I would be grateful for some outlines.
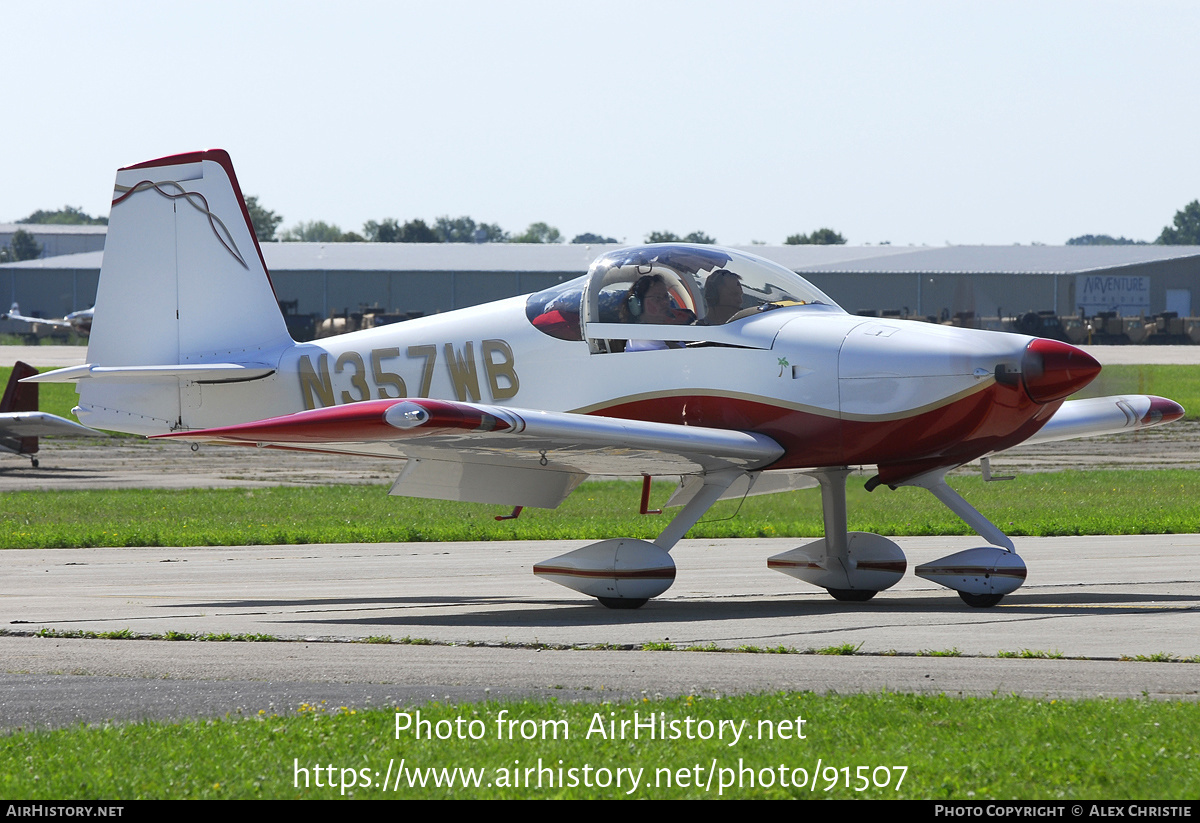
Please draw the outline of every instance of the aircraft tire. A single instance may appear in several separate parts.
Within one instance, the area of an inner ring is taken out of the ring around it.
[[[1004,594],[975,594],[959,591],[958,593],[963,602],[972,607],[977,608],[988,608],[997,605],[1003,598]]]
[[[879,592],[872,590],[850,589],[836,589],[830,588],[826,590],[834,599],[844,602],[864,602],[873,598]]]
[[[620,598],[601,597],[597,598],[602,605],[609,609],[627,610],[640,608],[648,602],[648,598],[637,599],[633,598]]]

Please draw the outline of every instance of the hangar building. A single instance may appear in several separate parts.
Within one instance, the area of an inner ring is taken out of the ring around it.
[[[1200,294],[1200,246],[764,246],[743,249],[778,262],[805,276],[850,312],[887,312],[943,319],[971,311],[979,317],[1050,311],[1062,316],[1114,311],[1124,315],[1152,315],[1172,310],[1182,317],[1193,316],[1193,296]],[[614,246],[510,244],[267,243],[262,248],[280,301],[295,301],[297,314],[320,316],[370,304],[399,312],[436,313],[536,291],[584,274],[592,260]],[[103,252],[95,251],[0,265],[0,301],[19,302],[24,313],[56,318],[93,304]]]
[[[107,229],[106,225],[73,225],[0,223],[0,247],[11,246],[13,235],[22,230],[33,236],[34,240],[42,247],[41,258],[103,250]]]

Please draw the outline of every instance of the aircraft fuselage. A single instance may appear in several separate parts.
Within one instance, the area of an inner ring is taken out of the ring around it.
[[[758,432],[777,440],[787,452],[774,468],[878,464],[898,477],[941,465],[955,465],[1024,440],[1049,418],[1060,402],[1034,403],[1020,380],[999,381],[996,373],[1019,374],[1033,338],[905,321],[859,318],[825,305],[795,306],[765,312],[713,329],[715,342],[654,351],[593,353],[586,341],[555,339],[534,328],[525,317],[524,297],[297,345],[280,353],[275,375],[246,383],[194,385],[182,398],[181,418],[185,428],[208,428],[378,398],[423,397]],[[387,445],[364,445],[364,453],[389,454]]]

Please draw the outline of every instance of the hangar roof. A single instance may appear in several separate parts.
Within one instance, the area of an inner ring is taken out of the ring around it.
[[[800,246],[748,246],[736,248],[770,259],[799,272],[843,273],[1040,274],[1071,274],[1149,264],[1169,260],[1192,259],[1200,266],[1200,246],[957,246],[935,247],[886,246]],[[268,243],[261,245],[270,271],[365,271],[586,272],[592,260],[618,245],[540,244]],[[89,252],[0,265],[0,269],[99,269],[103,252]]]
[[[0,234],[10,234],[22,229],[31,234],[52,235],[87,235],[106,234],[108,226],[104,225],[54,224],[7,223],[0,223]]]
[[[261,245],[268,269],[274,271],[477,271],[574,272],[585,273],[593,260],[618,245],[558,244],[554,245],[494,243],[477,244],[405,243],[336,243],[272,242]],[[7,267],[56,269],[73,268],[100,268],[103,252],[89,252],[8,264]]]
[[[261,244],[268,268],[284,270],[327,269],[362,271],[378,270],[397,271],[507,271],[586,272],[592,261],[608,250],[619,246],[575,244],[444,243],[271,243]]]
[[[772,258],[798,271],[821,272],[981,274],[1071,274],[1149,264],[1168,260],[1194,258],[1200,265],[1200,246],[1115,245],[1111,246],[985,246],[895,247],[895,252],[810,262],[811,258],[799,257],[793,260],[770,254]],[[858,247],[882,251],[893,247]],[[786,250],[798,247],[781,247]]]
[[[91,269],[99,271],[103,255],[101,251],[60,255],[23,261],[0,264],[0,270],[45,269],[61,270],[66,269]]]

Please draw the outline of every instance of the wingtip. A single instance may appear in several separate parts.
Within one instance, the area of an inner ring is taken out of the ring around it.
[[[1144,425],[1154,425],[1176,421],[1184,417],[1185,411],[1181,404],[1166,398],[1155,396],[1150,396],[1150,408],[1140,422]]]

